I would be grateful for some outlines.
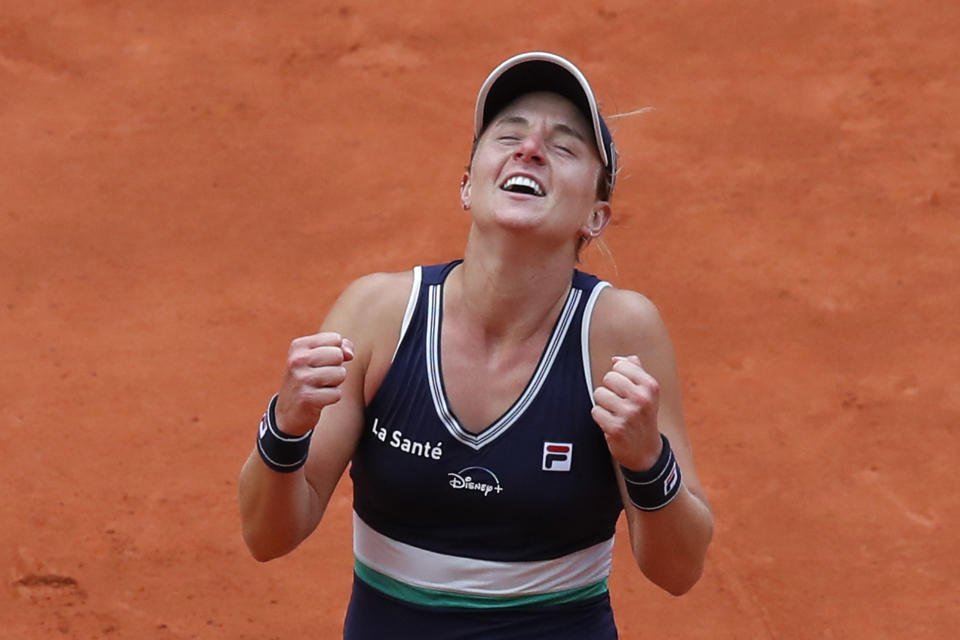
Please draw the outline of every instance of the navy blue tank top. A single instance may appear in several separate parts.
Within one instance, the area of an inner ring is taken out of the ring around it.
[[[354,489],[354,549],[358,579],[396,600],[418,606],[484,609],[530,606],[575,607],[605,596],[615,528],[622,506],[612,460],[601,430],[593,420],[589,352],[589,319],[598,294],[607,284],[590,275],[574,270],[571,290],[532,377],[518,399],[500,418],[477,434],[466,431],[456,418],[446,397],[440,359],[443,283],[460,261],[414,269],[414,283],[396,353],[383,382],[366,409],[365,428],[349,469]]]

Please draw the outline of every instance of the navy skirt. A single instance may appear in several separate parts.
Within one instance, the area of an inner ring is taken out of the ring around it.
[[[351,598],[344,625],[344,640],[616,640],[618,636],[608,593],[578,602],[554,606],[530,606],[505,609],[475,609],[427,607],[404,602],[387,595],[370,586],[355,575]]]

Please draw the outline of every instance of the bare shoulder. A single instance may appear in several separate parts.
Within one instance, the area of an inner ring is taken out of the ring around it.
[[[412,270],[402,272],[380,272],[372,273],[359,277],[348,285],[341,295],[338,303],[343,302],[353,305],[384,305],[388,306],[400,302],[405,303],[412,283],[413,275]]]
[[[361,372],[363,397],[367,402],[373,397],[387,371],[401,334],[404,316],[413,286],[413,271],[401,272],[382,272],[365,275],[352,282],[340,296],[323,324],[323,330],[336,332],[350,339],[354,344],[356,351],[356,361],[352,366]]]
[[[649,298],[633,290],[616,288],[611,286],[603,290],[599,296],[593,313],[591,339],[601,350],[610,350],[611,355],[628,355],[634,352],[641,357],[652,350],[663,349],[665,340],[669,346],[669,335],[658,308]]]
[[[337,300],[324,323],[324,329],[339,332],[347,336],[359,330],[366,333],[380,325],[390,325],[393,320],[400,322],[408,299],[413,280],[412,270],[405,272],[380,272],[368,274],[356,279],[347,286]]]

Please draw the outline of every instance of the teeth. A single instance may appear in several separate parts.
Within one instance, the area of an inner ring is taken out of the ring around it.
[[[514,187],[518,187],[522,189],[527,189],[537,196],[543,196],[544,192],[540,185],[534,180],[525,176],[511,176],[504,184],[502,188],[506,190],[509,190]]]

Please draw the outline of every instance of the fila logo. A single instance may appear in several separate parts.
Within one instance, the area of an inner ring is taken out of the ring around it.
[[[669,474],[664,482],[664,494],[665,496],[671,492],[674,488],[677,482],[678,478],[677,465],[675,461]]]
[[[572,455],[573,443],[544,442],[542,462],[542,471],[570,471],[572,462]]]

